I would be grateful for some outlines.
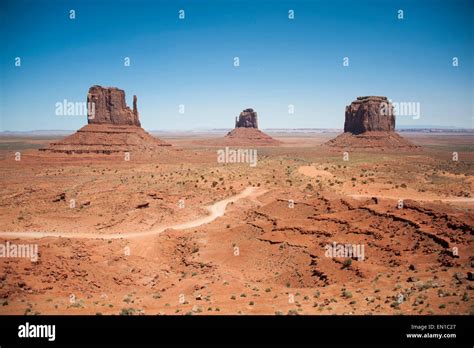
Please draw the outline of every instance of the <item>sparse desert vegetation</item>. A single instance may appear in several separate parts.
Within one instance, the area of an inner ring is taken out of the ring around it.
[[[282,146],[258,148],[258,165],[216,163],[216,146],[196,143],[196,137],[177,136],[163,139],[173,145],[172,157],[169,148],[149,159],[118,160],[114,156],[64,157],[38,153],[36,148],[50,139],[14,140],[22,143],[22,161],[14,162],[13,139],[3,140],[0,152],[1,167],[0,218],[3,232],[60,232],[63,237],[27,238],[1,238],[1,242],[39,243],[39,262],[10,258],[0,258],[0,314],[82,314],[101,315],[180,314],[184,315],[241,314],[460,314],[472,314],[472,255],[474,140],[471,135],[468,148],[464,137],[459,152],[460,161],[452,162],[451,153],[457,150],[457,136],[410,136],[410,140],[424,148],[419,154],[353,152],[346,162],[340,152],[318,146],[330,137],[324,135],[305,137],[298,135],[272,136],[282,142]],[[126,234],[152,231],[158,227],[198,220],[209,214],[208,207],[240,194],[249,187],[256,189],[252,194],[225,204],[225,214],[200,225],[184,229],[166,229],[158,233],[132,238]],[[333,242],[364,245],[365,257],[326,257],[324,246]]]

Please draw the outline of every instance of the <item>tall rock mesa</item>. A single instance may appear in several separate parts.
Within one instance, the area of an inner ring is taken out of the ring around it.
[[[126,106],[124,90],[113,87],[106,88],[95,85],[90,88],[87,96],[88,108],[88,123],[73,134],[57,142],[50,143],[48,147],[39,149],[44,152],[75,155],[90,154],[104,154],[108,155],[127,152],[131,152],[136,156],[153,156],[160,153],[163,146],[170,146],[172,145],[152,136],[141,127],[137,105],[137,97],[133,96],[133,110]]]
[[[235,120],[235,128],[226,135],[220,143],[222,144],[234,146],[276,146],[280,144],[280,141],[274,139],[258,129],[257,111],[256,113],[253,108],[248,108],[243,110]]]
[[[418,148],[417,146],[395,132],[395,116],[393,106],[387,98],[382,96],[366,96],[358,98],[345,108],[345,114],[344,132],[335,138],[328,141],[325,144],[331,147],[347,150],[355,149],[371,151],[398,150],[413,150]]]
[[[345,115],[344,132],[349,132],[353,134],[359,134],[370,131],[374,131],[395,132],[395,116],[393,112],[393,106],[386,97],[374,96],[366,96],[364,97],[359,97],[349,105],[346,106]]]
[[[88,106],[88,124],[102,124],[125,125],[132,125],[140,127],[139,115],[137,109],[137,97],[133,96],[133,112],[126,104],[124,90],[113,87],[104,87],[96,85],[90,87],[87,98]]]
[[[257,114],[252,108],[248,108],[248,109],[243,110],[240,114],[238,118],[236,116],[235,124],[235,128],[254,128],[258,129],[258,123]]]

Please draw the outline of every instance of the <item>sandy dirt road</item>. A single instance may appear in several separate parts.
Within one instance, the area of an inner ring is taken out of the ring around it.
[[[23,239],[55,237],[93,239],[110,239],[133,238],[157,235],[168,229],[182,230],[192,228],[198,227],[202,225],[207,224],[224,215],[228,204],[235,202],[241,199],[248,198],[253,200],[258,196],[266,192],[263,188],[247,187],[243,191],[236,195],[224,199],[206,207],[210,214],[197,219],[175,224],[160,225],[148,231],[140,232],[116,233],[111,234],[91,233],[81,233],[49,232],[36,231],[12,232],[0,232],[0,237],[7,238],[25,238]]]

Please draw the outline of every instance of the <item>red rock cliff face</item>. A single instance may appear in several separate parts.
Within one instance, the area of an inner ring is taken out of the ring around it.
[[[137,109],[137,99],[134,95],[133,104],[133,111],[126,105],[125,98],[125,93],[123,90],[113,87],[106,88],[101,86],[95,85],[90,88],[87,99],[89,111],[88,118],[88,124],[103,124],[126,125],[130,125],[141,126]],[[94,107],[92,107],[90,103],[94,103]]]
[[[252,108],[249,108],[242,111],[237,119],[236,117],[235,128],[254,128],[258,129],[258,123],[257,114]]]
[[[370,131],[380,131],[393,132],[395,129],[395,117],[393,113],[393,107],[386,97],[370,96],[358,97],[357,100],[346,106],[345,117],[344,132],[349,132],[355,134],[359,134]]]

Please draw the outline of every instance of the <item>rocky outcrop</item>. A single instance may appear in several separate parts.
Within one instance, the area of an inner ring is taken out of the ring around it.
[[[95,85],[90,88],[87,98],[88,103],[88,124],[83,127],[73,134],[57,142],[51,143],[48,148],[40,149],[42,151],[51,153],[74,154],[108,154],[130,152],[140,155],[151,156],[164,146],[170,146],[170,144],[152,136],[141,127],[137,107],[137,97],[133,96],[133,111],[127,106],[125,100],[125,91],[114,87],[105,88]]]
[[[366,96],[364,97],[358,97],[356,101],[353,101],[350,105],[346,106],[345,115],[344,132],[349,132],[353,134],[360,134],[369,131],[383,131],[390,132],[395,130],[395,118],[392,105],[386,97],[372,96]]]
[[[194,141],[194,144],[216,146],[237,146],[241,147],[256,146],[277,146],[281,144],[281,142],[264,133],[258,129],[257,113],[251,108],[247,108],[241,112],[239,116],[235,120],[235,127],[232,131],[228,132],[226,136],[222,138],[199,140]]]
[[[355,149],[371,151],[400,150],[410,150],[417,149],[418,147],[395,132],[395,117],[392,104],[386,97],[378,96],[367,96],[363,97],[359,97],[346,107],[345,114],[344,133],[324,144],[334,148],[347,150]]]
[[[235,128],[226,135],[223,140],[218,143],[220,144],[234,146],[276,146],[281,144],[281,142],[272,138],[272,137],[259,130],[258,125],[257,113],[251,108],[247,108],[241,112],[239,116],[235,121]]]
[[[248,108],[248,109],[243,110],[240,114],[238,118],[236,116],[235,124],[235,128],[254,128],[258,129],[258,123],[257,114],[252,108]]]
[[[139,115],[137,108],[137,97],[133,96],[133,112],[126,104],[125,97],[125,93],[123,90],[113,87],[104,87],[95,85],[90,88],[87,98],[88,106],[88,124],[103,124],[126,125],[132,125],[140,127]]]

